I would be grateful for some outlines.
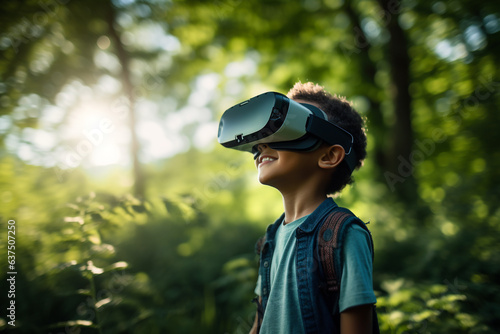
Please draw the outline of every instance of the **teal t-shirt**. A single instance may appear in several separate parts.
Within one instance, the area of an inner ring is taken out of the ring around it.
[[[298,288],[296,276],[296,245],[295,230],[308,217],[306,216],[285,225],[281,224],[277,230],[275,238],[276,243],[271,265],[270,280],[270,293],[261,327],[261,333],[266,334],[287,333],[300,334],[304,333],[298,294]],[[339,300],[339,307],[341,312],[351,307],[367,304],[374,304],[376,300],[373,290],[372,277],[372,259],[368,232],[354,224],[349,227],[344,240],[343,267]],[[257,295],[261,296],[260,276],[255,291]]]

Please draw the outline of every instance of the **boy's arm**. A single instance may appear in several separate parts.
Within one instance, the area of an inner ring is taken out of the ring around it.
[[[258,314],[256,313],[255,319],[252,327],[249,333],[250,334],[257,334],[258,322]]]
[[[341,334],[372,334],[372,328],[373,304],[367,304],[354,307],[347,309],[340,314],[340,329]]]
[[[373,330],[373,310],[376,299],[373,291],[372,266],[372,258],[370,244],[371,242],[369,233],[357,225],[352,224],[349,228],[345,236],[344,245],[344,251],[342,254],[343,267],[342,271],[341,282],[339,306],[340,310],[340,324],[341,334],[371,334]]]

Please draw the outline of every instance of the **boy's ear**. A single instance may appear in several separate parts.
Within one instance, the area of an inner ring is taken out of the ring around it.
[[[324,152],[320,157],[318,161],[319,168],[330,169],[334,168],[341,163],[345,156],[345,151],[342,146],[338,145],[329,146],[325,147]]]

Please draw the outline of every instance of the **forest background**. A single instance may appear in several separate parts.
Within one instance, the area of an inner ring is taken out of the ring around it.
[[[383,333],[498,333],[500,329],[500,174],[499,125],[500,1],[358,0],[245,1],[239,0],[196,1],[138,0],[2,0],[0,16],[0,241],[0,332],[18,333],[247,333],[256,311],[251,301],[258,271],[254,242],[283,210],[279,193],[258,183],[251,155],[221,148],[216,141],[218,119],[225,109],[254,95],[271,90],[286,93],[295,82],[318,82],[331,92],[349,98],[368,123],[368,157],[354,184],[335,199],[369,223],[375,244],[374,276],[380,325]]]

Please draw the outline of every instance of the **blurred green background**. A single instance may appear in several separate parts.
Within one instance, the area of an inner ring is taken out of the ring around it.
[[[500,333],[500,174],[499,125],[500,1],[352,0],[249,1],[237,0],[197,1],[139,0],[28,0],[2,2],[0,16],[0,241],[0,332],[16,333],[248,333],[256,310],[251,301],[258,269],[253,243],[283,210],[279,193],[258,183],[251,155],[221,148],[216,141],[218,120],[225,108],[268,89],[285,93],[297,80],[318,82],[332,93],[348,97],[368,122],[369,153],[364,167],[355,174],[356,183],[335,200],[369,222],[376,248],[374,274],[381,330],[385,333]],[[9,220],[16,221],[15,327],[9,325],[7,230]]]

